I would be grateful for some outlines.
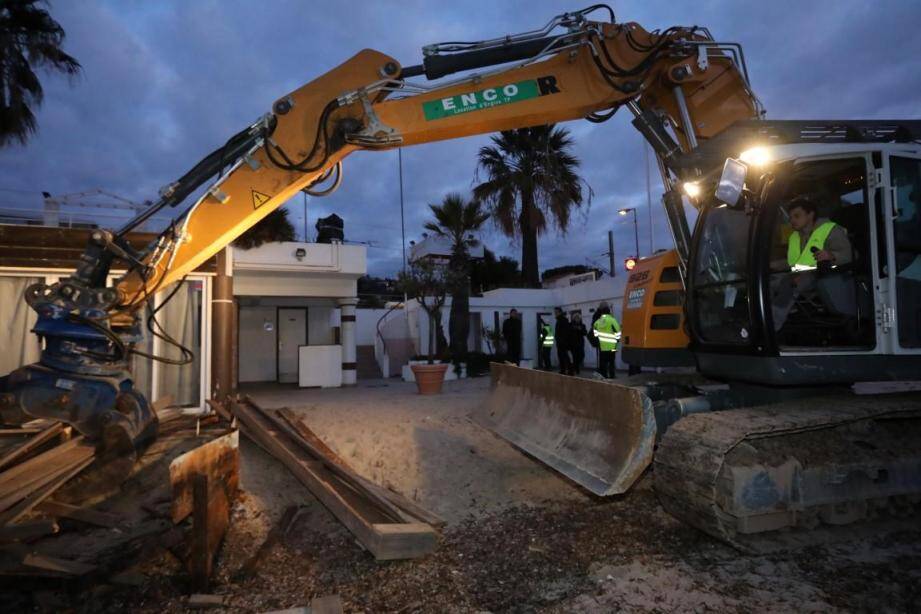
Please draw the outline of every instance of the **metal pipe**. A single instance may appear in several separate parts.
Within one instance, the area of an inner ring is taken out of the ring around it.
[[[231,248],[227,247],[216,254],[216,275],[213,279],[211,303],[212,319],[211,398],[220,402],[233,392],[234,384],[234,355],[233,340],[235,307],[233,297],[232,257]]]
[[[405,227],[404,204],[403,168],[402,167],[402,150],[401,147],[398,151],[399,180],[400,202],[401,224],[402,248],[402,268],[404,275],[406,272],[406,248]]]
[[[638,260],[640,256],[639,242],[638,235],[638,215],[635,206],[632,210],[634,219],[635,239],[635,248],[636,250],[635,255]]]
[[[649,233],[650,255],[655,254],[654,243],[654,239],[651,191],[651,184],[649,164],[649,148],[648,144],[644,139],[643,143],[644,155],[644,166],[646,183],[647,201],[647,210],[649,221]]]
[[[609,230],[608,233],[608,243],[609,267],[610,265],[609,273],[610,277],[615,277],[615,269],[616,271],[614,249],[613,231]]]
[[[678,108],[681,121],[688,145],[692,151],[696,149],[698,145],[692,122],[689,113],[685,97],[680,85],[673,88],[673,93],[675,97]]]

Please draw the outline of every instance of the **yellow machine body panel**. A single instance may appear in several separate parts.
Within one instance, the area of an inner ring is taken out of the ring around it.
[[[629,272],[622,309],[622,319],[623,337],[621,350],[623,361],[636,366],[689,366],[695,364],[688,349],[689,339],[685,330],[684,291],[681,281],[677,252],[672,250],[639,260],[635,268]]]

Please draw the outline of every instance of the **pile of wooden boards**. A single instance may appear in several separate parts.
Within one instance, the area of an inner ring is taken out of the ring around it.
[[[288,409],[264,410],[247,397],[229,404],[229,409],[238,420],[244,434],[271,455],[283,463],[356,538],[378,560],[403,559],[421,557],[433,551],[437,544],[437,532],[432,525],[441,525],[440,520],[405,497],[371,482],[356,473]]]
[[[5,563],[4,570],[10,569],[10,556],[26,567],[47,567],[47,561],[37,561],[34,556],[21,555],[14,544],[39,538],[45,535],[57,533],[60,528],[54,516],[75,512],[80,509],[49,501],[49,497],[95,461],[95,448],[81,436],[73,436],[72,428],[61,423],[41,420],[17,429],[3,429],[1,434],[3,447],[0,452],[0,544],[4,544]],[[43,512],[45,517],[34,520],[22,520],[36,512]],[[65,561],[51,567],[68,568]]]
[[[159,435],[132,466],[133,458],[118,459],[118,471],[113,471],[112,461],[95,463],[95,446],[60,422],[38,421],[16,428],[0,427],[0,576],[78,578],[119,585],[141,581],[143,574],[125,571],[166,550],[184,564],[198,589],[206,588],[215,557],[230,521],[230,510],[238,489],[239,433],[218,416],[190,415],[172,406],[172,397],[165,397],[153,405],[159,420]],[[89,506],[104,501],[107,513]],[[89,467],[84,476],[66,483]]]

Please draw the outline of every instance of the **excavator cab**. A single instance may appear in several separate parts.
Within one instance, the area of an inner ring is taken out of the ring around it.
[[[914,201],[919,170],[917,145],[876,145],[853,143],[833,146],[806,144],[783,145],[768,149],[770,161],[762,165],[747,165],[746,196],[733,204],[714,198],[704,205],[692,246],[689,270],[688,312],[692,343],[704,376],[782,386],[845,383],[873,380],[912,379],[921,365],[917,351],[918,294],[913,264],[918,253],[910,231],[895,229],[918,224]],[[896,326],[901,334],[898,343],[891,333]]]

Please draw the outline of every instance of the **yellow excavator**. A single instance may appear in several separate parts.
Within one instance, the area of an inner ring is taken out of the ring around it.
[[[625,319],[629,349],[686,351],[700,367],[697,375],[642,375],[626,386],[493,365],[494,388],[482,417],[496,432],[598,495],[625,492],[654,460],[655,486],[667,510],[697,527],[745,548],[780,528],[846,523],[889,509],[902,513],[916,506],[921,488],[918,400],[907,396],[859,397],[840,386],[871,380],[911,380],[921,370],[915,267],[909,260],[914,238],[907,225],[917,224],[918,122],[768,122],[751,88],[741,46],[715,40],[704,27],[676,27],[650,32],[635,23],[618,23],[610,7],[598,5],[552,18],[542,29],[483,41],[442,43],[424,47],[422,64],[406,66],[383,53],[365,49],[336,68],[274,102],[270,112],[246,127],[164,189],[153,206],[117,231],[93,231],[77,272],[53,284],[31,286],[24,297],[39,315],[34,331],[44,339],[41,360],[0,379],[0,411],[5,419],[45,417],[68,421],[107,450],[134,451],[156,436],[157,423],[148,401],[134,387],[126,363],[140,351],[141,311],[153,295],[169,287],[300,191],[324,195],[340,183],[344,158],[357,150],[381,150],[510,129],[581,119],[602,123],[624,106],[656,153],[666,190],[663,203],[677,249],[628,286],[627,310],[655,306],[660,292],[677,292],[682,300],[669,307],[679,318]],[[850,301],[837,311],[822,305],[821,291],[795,293],[792,308],[773,316],[772,290],[793,272],[770,268],[784,231],[784,203],[796,195],[820,191],[827,199],[823,216],[839,216],[856,249],[849,267],[830,272],[830,291]],[[127,233],[168,207],[178,212],[159,238],[138,251],[126,242]],[[684,216],[682,189],[701,212],[693,235]],[[108,287],[107,274],[116,259],[127,265],[128,273]]]

